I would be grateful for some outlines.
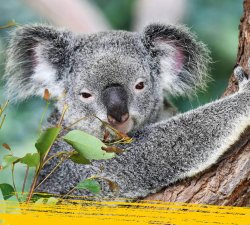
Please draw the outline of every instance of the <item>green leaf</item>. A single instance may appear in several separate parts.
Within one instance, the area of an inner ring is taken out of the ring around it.
[[[51,197],[47,199],[47,203],[46,204],[52,205],[56,205],[58,203],[58,199],[54,197]]]
[[[46,198],[40,198],[33,204],[39,204],[37,205],[44,204],[46,203]]]
[[[9,184],[5,183],[1,183],[3,184],[0,184],[0,187],[4,200],[6,200],[15,195],[15,191],[13,187]]]
[[[41,198],[46,199],[50,198],[51,196],[52,198],[52,194],[44,193],[34,193],[32,196],[31,201],[34,202],[35,202]]]
[[[43,198],[39,198],[39,199],[35,201],[35,204],[41,204],[56,205],[58,203],[58,199],[54,197],[45,198],[41,197]]]
[[[51,127],[53,128],[49,128],[42,132],[42,133],[36,143],[35,146],[40,156],[40,160],[41,158],[42,160],[47,153],[56,139],[61,130],[61,127]]]
[[[5,155],[3,158],[3,166],[2,164],[3,168],[4,169],[8,167],[14,163],[18,162],[20,158],[12,155]]]
[[[85,189],[91,192],[91,193],[98,194],[100,192],[101,188],[100,184],[96,181],[91,179],[87,179],[79,183],[78,184],[76,187],[78,189]]]
[[[27,153],[25,156],[20,159],[20,162],[27,165],[27,166],[32,167],[36,167],[39,165],[40,159],[40,155],[38,153],[30,154],[32,153]]]
[[[21,195],[19,195],[19,202],[21,203],[22,202],[26,202],[27,198],[29,194],[28,192],[25,192]]]
[[[70,157],[70,158],[74,163],[81,164],[91,164],[91,162],[87,159],[78,153],[75,154]]]
[[[108,153],[102,150],[101,148],[106,146],[104,143],[95,137],[82,131],[78,130],[73,130],[63,137],[65,141],[73,147],[80,155],[89,160],[93,160],[109,159],[114,157],[116,153]]]

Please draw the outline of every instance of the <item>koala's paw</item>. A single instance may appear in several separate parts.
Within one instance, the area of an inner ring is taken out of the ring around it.
[[[239,88],[240,90],[243,89],[246,85],[246,84],[250,83],[247,81],[249,81],[249,77],[248,76],[244,70],[241,66],[237,66],[234,70],[234,75],[239,84]],[[249,86],[248,84],[247,86]]]

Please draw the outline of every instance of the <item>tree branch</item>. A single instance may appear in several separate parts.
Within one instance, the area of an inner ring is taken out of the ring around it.
[[[211,168],[195,177],[181,181],[165,189],[160,192],[147,197],[146,199],[174,202],[200,203],[207,204],[242,206],[250,206],[250,131],[250,127],[241,137],[239,141],[233,145],[229,151],[222,158],[218,163]],[[239,32],[239,38],[238,53],[236,63],[240,65],[249,73],[247,63],[250,56],[250,0],[244,0],[243,7],[244,5],[244,13],[240,21]],[[230,77],[228,87],[222,97],[233,93],[238,90],[238,85],[233,76]]]

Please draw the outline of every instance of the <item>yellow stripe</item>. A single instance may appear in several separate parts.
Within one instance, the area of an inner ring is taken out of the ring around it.
[[[189,224],[193,225],[200,224],[204,224],[208,225],[213,224],[232,224],[236,225],[241,224],[250,224],[250,208],[240,207],[232,207],[192,204],[170,203],[146,201],[138,203],[112,202],[101,202],[82,200],[75,200],[66,205],[57,205],[53,206],[49,205],[25,204],[21,205],[19,210],[10,200],[7,205],[5,201],[0,201],[0,217],[3,225],[21,225],[23,224],[28,225],[32,224],[37,225],[69,225],[74,224],[78,225],[83,224],[89,225],[109,224],[107,225],[134,224],[138,225],[147,224]]]

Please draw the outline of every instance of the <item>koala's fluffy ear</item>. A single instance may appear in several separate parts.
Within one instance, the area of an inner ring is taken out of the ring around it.
[[[4,77],[6,81],[6,87],[7,95],[10,100],[24,99],[32,95],[43,96],[44,91],[47,87],[54,98],[58,96],[64,91],[63,82],[63,77],[65,73],[69,68],[70,55],[73,43],[72,33],[58,30],[49,26],[39,25],[33,25],[31,26],[25,26],[17,28],[11,35],[10,45],[8,46],[7,55],[6,69]]]
[[[197,41],[196,36],[189,31],[185,26],[151,24],[145,28],[143,40],[144,44],[149,51],[151,55],[156,61],[159,72],[162,78],[163,89],[172,95],[188,95],[188,96],[198,89],[202,89],[206,87],[206,82],[208,77],[207,66],[210,61],[209,51],[202,42]]]

